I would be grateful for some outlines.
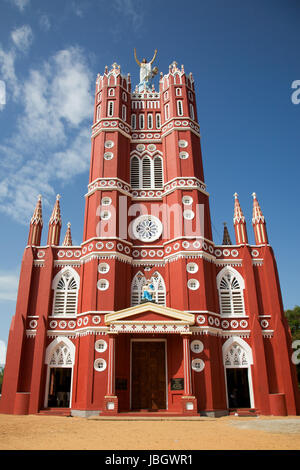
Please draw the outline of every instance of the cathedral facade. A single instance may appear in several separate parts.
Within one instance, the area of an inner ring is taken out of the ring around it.
[[[56,200],[48,227],[47,244],[41,245],[43,223],[41,196],[38,201],[30,223],[28,240],[22,262],[16,311],[11,324],[0,408],[0,412],[13,414],[64,413],[76,416],[88,416],[94,414],[145,413],[220,416],[234,411],[268,415],[296,415],[299,411],[299,399],[295,367],[292,361],[291,337],[284,314],[276,263],[268,238],[264,216],[254,192],[252,223],[256,245],[249,244],[246,223],[237,194],[234,195],[234,244],[225,226],[223,245],[214,244],[212,234],[208,192],[204,180],[193,74],[188,74],[174,62],[170,66],[167,74],[160,73],[158,92],[150,81],[157,71],[143,59],[139,64],[141,72],[139,85],[132,91],[129,73],[125,77],[116,63],[97,76],[91,142],[91,160],[83,226],[83,239],[80,246],[73,246],[70,223],[61,241],[62,220],[59,195]]]

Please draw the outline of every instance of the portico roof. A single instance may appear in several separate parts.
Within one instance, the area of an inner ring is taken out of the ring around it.
[[[150,302],[145,303],[105,315],[105,324],[109,325],[116,322],[129,323],[133,322],[138,323],[159,323],[180,322],[191,325],[195,323],[195,318],[193,314],[160,305]]]

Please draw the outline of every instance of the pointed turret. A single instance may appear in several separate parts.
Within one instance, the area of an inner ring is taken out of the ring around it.
[[[262,213],[260,206],[256,197],[256,193],[252,193],[253,199],[253,212],[252,221],[254,232],[255,237],[255,241],[257,245],[268,244],[268,237],[267,235],[265,219]]]
[[[31,218],[29,234],[28,239],[28,245],[39,246],[40,246],[41,237],[43,224],[42,213],[42,204],[41,202],[42,196],[40,195],[39,194],[38,199],[32,218]]]
[[[72,223],[68,222],[67,227],[67,229],[63,243],[63,246],[72,246],[72,242],[71,229],[71,224]]]
[[[232,245],[232,244],[229,232],[227,227],[227,223],[226,222],[222,223],[224,224],[223,239],[223,243],[221,244],[226,245]]]
[[[60,195],[56,195],[56,200],[51,217],[50,216],[49,225],[48,236],[47,245],[55,245],[55,246],[59,245],[61,226],[62,225],[60,209],[60,202],[59,204]]]
[[[236,244],[238,245],[243,244],[247,244],[248,242],[246,223],[238,198],[238,194],[236,192],[234,195],[235,200],[234,207],[234,215],[233,220],[235,232]]]

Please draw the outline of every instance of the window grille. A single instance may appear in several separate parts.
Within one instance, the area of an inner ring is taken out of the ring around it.
[[[245,313],[244,305],[243,290],[237,277],[231,271],[227,271],[223,276],[220,281],[219,286],[219,290],[220,304],[221,314],[227,316],[243,316]]]
[[[69,271],[68,271],[63,274],[58,283],[55,290],[54,294],[53,315],[76,315],[77,311],[78,287],[75,279]]]

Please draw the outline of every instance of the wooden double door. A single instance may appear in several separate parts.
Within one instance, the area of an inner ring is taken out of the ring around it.
[[[165,341],[132,341],[132,410],[149,410],[153,411],[162,409],[166,409],[166,370]]]

